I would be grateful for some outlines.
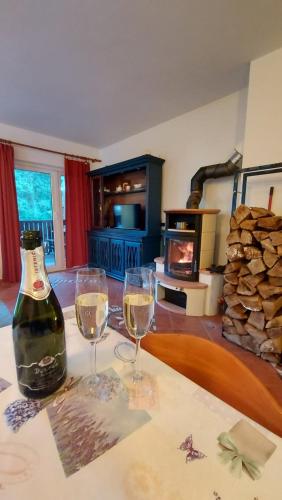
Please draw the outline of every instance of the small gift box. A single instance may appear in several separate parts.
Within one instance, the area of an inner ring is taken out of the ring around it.
[[[256,429],[245,420],[241,420],[228,432],[221,433],[217,438],[222,450],[219,455],[222,463],[230,463],[230,471],[240,478],[243,469],[249,474],[252,479],[258,479],[262,476],[259,467],[264,465],[276,449],[276,445],[264,436]]]

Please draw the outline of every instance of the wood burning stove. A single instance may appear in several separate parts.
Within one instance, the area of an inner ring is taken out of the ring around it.
[[[191,281],[198,281],[199,277],[199,270],[210,267],[213,263],[216,215],[220,210],[183,209],[185,210],[171,210],[165,211],[166,215],[166,221],[164,238],[165,252],[164,270],[167,275],[177,279]]]

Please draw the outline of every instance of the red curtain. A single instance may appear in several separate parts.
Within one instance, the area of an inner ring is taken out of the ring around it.
[[[89,163],[71,159],[65,158],[65,172],[66,194],[66,262],[67,268],[83,265],[88,262],[88,252],[87,231],[91,229],[91,196],[90,179],[87,173],[90,169]]]
[[[19,281],[21,273],[20,250],[20,232],[18,212],[16,190],[14,172],[14,151],[12,146],[5,144],[0,144],[0,233],[2,260],[3,276],[3,281],[14,282]]]

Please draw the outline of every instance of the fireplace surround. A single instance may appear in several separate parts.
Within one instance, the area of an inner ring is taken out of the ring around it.
[[[210,267],[213,263],[216,222],[216,216],[220,211],[216,209],[176,209],[165,211],[166,219],[164,238],[165,257],[164,264],[164,272],[169,276],[181,280],[185,280],[194,282],[199,280],[199,270]]]

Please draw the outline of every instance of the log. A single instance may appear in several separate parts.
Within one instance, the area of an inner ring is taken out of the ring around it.
[[[239,277],[244,276],[250,274],[250,270],[248,268],[246,264],[242,264],[241,267],[240,271],[238,275]]]
[[[244,229],[243,229],[241,233],[241,241],[242,245],[252,245],[253,241],[254,240],[251,232]]]
[[[257,286],[259,293],[264,299],[266,299],[274,295],[282,294],[282,287],[274,286],[275,285],[270,285],[269,282],[264,281]]]
[[[243,336],[240,336],[241,342],[241,346],[248,350],[252,351],[253,352],[258,355],[260,354],[260,350],[259,348],[261,343],[261,339],[258,340],[255,336],[247,335]]]
[[[267,322],[265,326],[268,337],[278,337],[282,336],[282,316],[276,316],[276,317]]]
[[[282,351],[282,337],[274,338],[268,339],[263,342],[260,347],[260,351],[262,352],[281,353]]]
[[[238,285],[238,276],[236,272],[232,273],[231,273],[224,275],[224,280],[228,283],[232,284],[233,285]]]
[[[237,319],[233,319],[234,325],[236,330],[239,335],[246,335],[247,333],[246,329],[245,328],[245,322]]]
[[[269,216],[273,216],[274,215],[273,212],[270,211],[264,208],[260,207],[251,207],[250,210],[251,210],[251,214],[253,219],[257,219],[263,217]]]
[[[274,231],[269,233],[269,236],[273,245],[275,246],[282,245],[282,231]]]
[[[243,249],[245,257],[247,260],[258,259],[262,257],[262,253],[260,249],[256,247],[252,246],[244,246]]]
[[[265,326],[265,319],[264,314],[265,313],[261,312],[252,311],[248,319],[248,323],[255,327],[256,328],[261,331],[263,331]]]
[[[267,322],[266,326],[267,330],[268,328],[277,327],[282,327],[282,315],[278,316],[277,316],[271,320]]]
[[[225,298],[225,301],[228,306],[231,307],[235,306],[240,303],[240,299],[238,295],[235,293],[231,295],[227,295]]]
[[[237,244],[230,245],[227,249],[226,253],[227,257],[230,262],[236,261],[241,259],[244,257],[243,246],[239,243],[235,243]]]
[[[236,243],[240,243],[241,241],[241,234],[240,230],[233,230],[235,231],[231,231],[227,237],[226,241],[228,245],[230,245]]]
[[[240,279],[239,277],[239,282],[236,292],[237,290],[237,294],[246,296],[250,296],[255,295],[257,291],[255,287],[252,286],[247,283],[245,278],[241,277]]]
[[[263,272],[255,275],[248,275],[244,277],[245,281],[246,284],[251,287],[255,287],[265,279],[265,275]]]
[[[282,258],[279,258],[278,262],[266,273],[270,276],[278,277],[282,277]]]
[[[225,296],[230,295],[236,292],[236,286],[231,284],[232,283],[225,283],[223,287],[223,295]]]
[[[230,229],[233,230],[239,229],[240,226],[239,225],[236,220],[234,216],[231,216],[230,221]]]
[[[228,316],[224,315],[222,317],[222,322],[224,326],[234,326],[233,320]]]
[[[266,269],[266,267],[262,259],[261,258],[259,259],[254,259],[250,261],[247,265],[248,269],[250,270],[253,275],[258,274],[262,272]]]
[[[270,284],[276,286],[282,286],[282,277],[275,277],[269,276],[269,278],[268,279]]]
[[[240,335],[230,334],[224,330],[223,330],[222,334],[227,340],[240,346],[242,345],[241,342],[241,337]]]
[[[258,242],[259,242],[267,238],[268,238],[269,234],[267,231],[264,231],[261,230],[257,231],[253,231],[253,235]]]
[[[245,310],[241,304],[239,304],[233,307],[227,307],[225,314],[235,319],[246,319],[247,317]]]
[[[226,274],[234,272],[239,270],[240,268],[241,270],[241,263],[240,261],[237,261],[233,262],[226,264],[224,271],[224,274]]]
[[[253,231],[255,228],[257,224],[257,220],[247,219],[242,222],[241,221],[240,228],[243,229]]]
[[[240,302],[244,308],[253,311],[261,311],[262,309],[262,301],[261,297],[257,294],[256,295],[250,296],[240,296]]]
[[[275,248],[272,244],[270,238],[266,238],[266,239],[261,241],[261,246],[265,249],[272,253],[276,254],[277,253]]]
[[[244,220],[251,217],[250,216],[251,212],[250,213],[250,208],[245,205],[240,205],[235,211],[233,215],[234,215],[235,218],[237,223],[239,224]]]
[[[276,314],[282,306],[282,296],[275,299],[267,299],[262,301],[262,305],[265,315],[266,320],[271,320]]]
[[[232,326],[224,325],[224,330],[229,334],[237,334],[237,330],[236,330],[235,326]]]
[[[272,268],[279,259],[278,255],[275,254],[268,251],[269,250],[264,250],[263,256],[263,260],[264,262],[268,268]]]
[[[261,356],[261,358],[273,364],[277,365],[277,363],[279,363],[281,355],[276,353],[263,353],[262,351]],[[274,367],[277,369],[277,366]]]
[[[277,254],[280,256],[282,256],[282,245],[278,245],[277,248]]]
[[[265,332],[259,330],[253,326],[247,323],[245,326],[247,333],[256,339],[259,344],[260,344],[263,342],[268,338]]]
[[[270,217],[264,217],[259,219],[257,225],[260,227],[267,229],[273,230],[277,230],[281,228],[282,226],[282,217],[280,216],[274,216]]]
[[[278,327],[273,327],[266,330],[266,332],[269,338],[273,338],[282,337],[282,326]]]

